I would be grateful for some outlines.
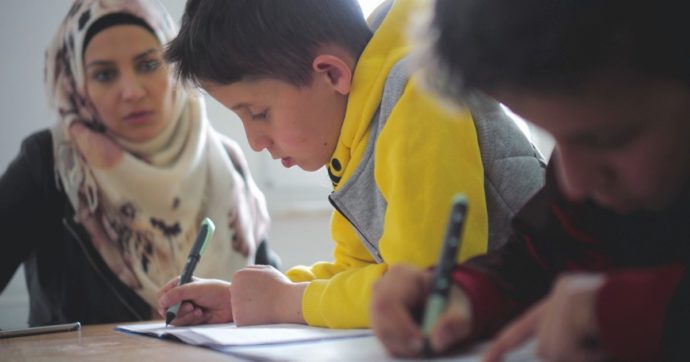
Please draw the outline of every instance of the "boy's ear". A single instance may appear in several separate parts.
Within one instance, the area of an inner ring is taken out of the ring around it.
[[[352,76],[353,75],[352,68],[344,61],[341,58],[334,55],[326,54],[322,54],[315,57],[312,66],[316,76],[322,75],[327,77],[328,80],[334,89],[339,93],[343,95],[349,94],[351,88]]]

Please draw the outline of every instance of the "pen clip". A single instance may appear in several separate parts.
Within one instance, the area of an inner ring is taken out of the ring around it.
[[[215,225],[211,219],[207,217],[202,221],[198,235],[190,253],[190,257],[193,256],[199,257],[203,254],[209,242],[212,238],[215,231]]]
[[[200,255],[204,253],[205,250],[208,245],[209,241],[213,236],[215,231],[215,226],[211,219],[209,218],[205,218],[202,224],[202,227],[206,227],[207,229],[206,236],[206,240],[205,240],[199,253]]]

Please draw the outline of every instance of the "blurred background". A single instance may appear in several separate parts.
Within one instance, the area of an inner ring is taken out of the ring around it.
[[[29,134],[52,125],[55,120],[54,113],[48,109],[43,86],[43,66],[44,52],[60,22],[71,6],[72,0],[3,0],[3,10],[0,14],[0,82],[2,86],[0,104],[3,114],[0,118],[0,172],[4,173],[5,169],[18,153],[21,142]],[[243,148],[255,180],[266,196],[273,223],[270,234],[271,247],[282,257],[284,269],[299,264],[310,264],[316,261],[331,259],[332,247],[329,235],[329,221],[331,208],[326,197],[332,189],[325,170],[308,173],[297,168],[285,169],[265,152],[255,153],[250,149],[240,122],[234,113],[224,108],[212,99],[207,98],[208,115],[213,125],[220,131],[237,141]],[[0,328],[5,329],[27,327],[28,301],[23,271],[20,267],[9,286],[0,294]],[[185,0],[161,0],[178,23],[184,9]],[[384,0],[359,0],[363,13],[367,15]],[[536,136],[535,140],[543,150],[550,150],[551,142],[538,131],[530,130]],[[22,243],[21,235],[2,235],[4,248],[12,248],[12,243]],[[521,123],[524,130],[529,133],[527,124]]]

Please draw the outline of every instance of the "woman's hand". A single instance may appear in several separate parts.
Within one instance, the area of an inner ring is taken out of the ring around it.
[[[168,308],[182,301],[182,303],[172,324],[177,325],[206,324],[204,323],[225,323],[233,321],[232,316],[231,293],[230,289],[231,283],[221,280],[193,278],[192,282],[177,287],[179,276],[167,283],[158,293],[158,313],[164,317]]]

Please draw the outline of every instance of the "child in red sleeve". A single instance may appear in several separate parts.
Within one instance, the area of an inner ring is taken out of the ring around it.
[[[454,274],[456,285],[447,310],[430,335],[431,349],[439,353],[459,344],[494,337],[484,359],[493,362],[531,338],[536,339],[536,354],[546,360],[688,360],[690,353],[690,283],[686,269],[690,254],[690,47],[687,37],[690,31],[685,2],[674,1],[564,0],[437,0],[433,21],[435,62],[426,75],[446,94],[465,101],[476,90],[490,94],[518,114],[551,133],[557,144],[549,166],[546,185],[514,218],[514,237],[502,248],[459,265]],[[420,352],[423,340],[412,313],[423,304],[430,284],[430,273],[399,265],[391,269],[375,286],[371,309],[373,329],[390,353],[399,356],[414,356]]]

